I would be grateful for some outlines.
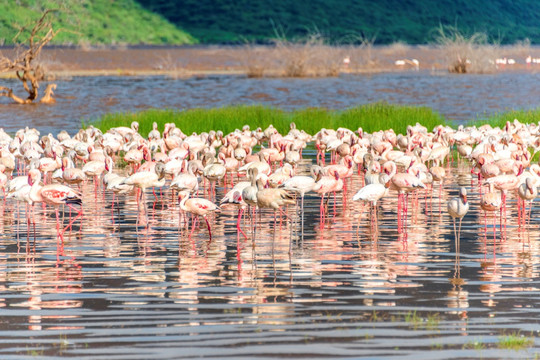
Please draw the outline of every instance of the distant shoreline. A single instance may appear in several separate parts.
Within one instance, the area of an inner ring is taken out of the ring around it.
[[[44,48],[40,60],[47,70],[48,80],[61,79],[80,76],[167,76],[175,78],[187,78],[195,76],[230,75],[248,75],[251,64],[256,59],[252,58],[253,54],[263,58],[273,55],[274,48],[267,46],[253,46],[246,51],[246,47],[227,45],[220,46],[212,45],[156,46],[136,45],[127,47],[120,46],[106,47],[78,48],[67,46],[53,46]],[[433,47],[420,45],[416,46],[402,45],[401,47],[391,46],[374,46],[369,50],[369,54],[361,53],[355,57],[351,56],[350,64],[340,64],[341,57],[337,59],[337,68],[333,76],[341,74],[364,74],[388,72],[397,72],[432,71],[439,74],[448,72],[448,67],[443,50]],[[510,46],[500,48],[499,53],[506,58],[512,58],[516,63],[512,65],[500,65],[488,73],[515,71],[534,73],[540,71],[540,64],[526,64],[523,49],[517,50]],[[337,54],[332,54],[335,68],[336,56],[349,57],[349,52],[359,51],[346,46],[329,48]],[[530,56],[540,58],[540,46],[530,46]],[[396,66],[396,62],[403,59],[408,60],[418,60],[418,68],[408,63]],[[264,77],[280,77],[275,69],[269,68]],[[13,51],[12,47],[2,46],[0,50],[8,56]],[[0,79],[15,78],[14,73],[0,73]],[[359,60],[359,56],[365,57]]]

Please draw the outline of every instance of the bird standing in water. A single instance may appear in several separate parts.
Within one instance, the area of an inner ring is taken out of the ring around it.
[[[447,208],[449,213],[453,220],[454,231],[455,239],[456,253],[460,253],[460,236],[462,220],[467,213],[469,209],[469,204],[467,200],[467,192],[465,187],[461,187],[460,190],[459,197],[453,198],[448,202]],[[456,231],[456,218],[460,219],[459,220],[459,225],[457,233]]]

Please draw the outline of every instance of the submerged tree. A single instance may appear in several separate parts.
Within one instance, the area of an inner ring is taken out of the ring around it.
[[[49,14],[56,10],[48,9],[42,15],[35,23],[26,40],[19,41],[26,28],[21,28],[15,37],[13,42],[18,44],[15,53],[11,58],[5,55],[0,52],[0,73],[7,72],[14,72],[19,80],[21,81],[24,89],[29,95],[26,99],[19,97],[13,93],[13,89],[8,87],[0,86],[0,96],[4,96],[9,97],[19,104],[27,104],[35,102],[39,95],[39,82],[44,79],[45,73],[43,66],[39,63],[38,59],[42,48],[54,38],[62,29],[54,30],[52,24]],[[41,102],[48,103],[55,102],[51,97],[53,87],[56,88],[55,84],[50,84],[46,93]]]

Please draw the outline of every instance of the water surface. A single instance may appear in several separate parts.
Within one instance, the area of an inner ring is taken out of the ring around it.
[[[222,213],[211,217],[212,242],[202,219],[192,232],[184,222],[170,192],[163,188],[163,201],[155,199],[151,192],[146,193],[146,207],[138,210],[134,195],[121,198],[113,207],[110,194],[95,193],[91,183],[84,187],[84,216],[65,232],[63,245],[56,237],[54,210],[36,206],[36,231],[27,227],[25,208],[10,201],[0,203],[0,287],[0,357],[4,359],[66,356],[91,359],[234,358],[395,358],[400,359],[533,358],[538,350],[538,313],[540,286],[537,206],[530,226],[519,226],[515,198],[509,197],[506,232],[500,233],[498,215],[493,228],[491,214],[487,218],[488,229],[484,231],[484,215],[478,208],[478,185],[471,178],[467,167],[454,168],[441,193],[437,185],[432,191],[419,193],[417,206],[410,197],[407,233],[397,231],[395,193],[381,201],[377,231],[370,222],[368,206],[350,200],[362,181],[354,174],[344,198],[338,194],[335,211],[332,197],[326,217],[320,221],[318,196],[306,196],[304,230],[293,206],[286,211],[290,219],[275,220],[273,212],[265,210],[253,233],[248,216],[241,222],[247,238],[236,233],[236,208],[223,208]],[[471,210],[464,220],[460,253],[456,253],[452,224],[445,210],[446,201],[457,194],[457,184],[468,187]],[[497,349],[502,337],[517,333],[533,340],[529,347],[520,351]],[[63,225],[68,225],[69,211],[65,209]],[[219,186],[218,200],[226,189]]]
[[[364,104],[382,101],[394,104],[418,105],[430,107],[444,115],[448,119],[462,122],[487,114],[514,109],[529,109],[537,107],[540,93],[540,75],[536,73],[502,73],[486,75],[453,75],[445,73],[413,72],[399,72],[368,75],[345,75],[335,78],[312,79],[308,78],[273,78],[251,79],[241,76],[207,76],[184,79],[174,79],[163,77],[75,77],[68,81],[58,80],[57,103],[49,106],[39,105],[22,106],[10,104],[8,99],[0,97],[0,126],[12,133],[23,126],[37,127],[41,132],[57,134],[62,128],[72,133],[78,130],[83,119],[90,120],[111,112],[132,112],[152,108],[186,109],[200,107],[224,106],[234,104],[264,104],[285,109],[291,109],[322,106],[331,109],[342,109]],[[2,80],[5,84],[16,88],[20,85],[14,80]]]

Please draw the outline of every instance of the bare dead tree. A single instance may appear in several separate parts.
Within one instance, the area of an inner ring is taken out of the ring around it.
[[[24,90],[28,93],[28,97],[24,99],[15,95],[12,89],[8,87],[0,86],[0,96],[4,96],[9,97],[19,104],[28,104],[33,102],[38,98],[39,82],[44,79],[45,73],[43,67],[37,60],[43,47],[51,41],[62,29],[53,30],[52,21],[48,15],[57,10],[49,9],[44,11],[40,19],[36,21],[31,31],[28,39],[19,45],[15,54],[11,59],[0,52],[0,73],[5,72],[14,72],[23,85]],[[22,27],[14,38],[15,43],[26,28]]]

